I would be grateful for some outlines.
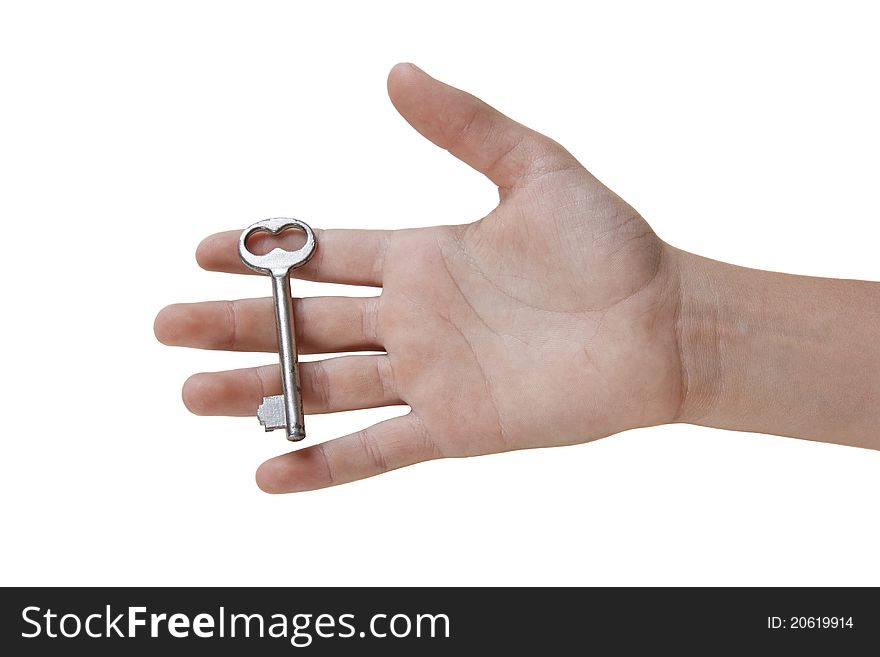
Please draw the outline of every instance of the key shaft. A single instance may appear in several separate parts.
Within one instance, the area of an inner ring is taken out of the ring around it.
[[[272,273],[272,282],[282,384],[285,407],[285,414],[287,438],[292,441],[302,440],[305,436],[304,417],[301,399],[301,390],[298,366],[298,360],[290,285],[290,279],[287,273],[280,275]]]

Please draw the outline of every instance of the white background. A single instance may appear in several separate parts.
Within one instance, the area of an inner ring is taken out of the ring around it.
[[[202,236],[280,214],[301,217],[320,227],[392,228],[472,221],[490,211],[498,198],[490,183],[416,134],[396,113],[385,95],[385,74],[396,61],[410,60],[565,144],[591,170],[638,209],[662,238],[679,247],[742,265],[823,276],[880,279],[878,20],[865,3],[731,3],[724,10],[702,3],[446,2],[439,3],[5,2],[0,10],[0,212],[3,221],[2,424],[0,583],[153,585],[510,584],[880,584],[880,452],[679,425],[635,431],[586,445],[424,464],[339,488],[293,496],[269,496],[256,489],[252,473],[264,459],[289,449],[282,435],[263,433],[255,418],[195,418],[180,403],[180,385],[191,372],[274,362],[271,354],[230,354],[163,347],[153,338],[153,317],[168,302],[267,295],[269,280],[203,272],[194,264],[193,251]],[[339,436],[401,410],[388,409],[309,418],[310,440]],[[372,294],[373,290],[295,283],[295,294]]]

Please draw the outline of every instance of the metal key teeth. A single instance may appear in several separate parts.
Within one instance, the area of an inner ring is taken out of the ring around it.
[[[287,425],[286,421],[285,402],[284,395],[276,395],[269,397],[264,397],[262,402],[257,410],[257,416],[261,424],[267,432],[279,429],[284,429]],[[296,441],[305,437],[304,428],[298,424],[293,424],[294,431],[289,439]]]
[[[281,429],[286,427],[286,420],[284,395],[275,395],[277,396],[264,397],[261,404],[257,410],[257,417],[267,432],[277,429]]]

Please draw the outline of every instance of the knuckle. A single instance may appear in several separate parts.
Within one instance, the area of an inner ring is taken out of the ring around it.
[[[362,310],[361,319],[362,324],[361,329],[364,338],[369,342],[377,343],[378,337],[379,313],[379,303],[378,298],[368,298],[365,302]]]
[[[389,468],[380,444],[369,430],[362,430],[357,434],[363,450],[369,462],[375,470],[381,473],[387,472]]]
[[[382,400],[388,400],[396,397],[396,386],[394,380],[393,369],[389,356],[376,356],[376,376],[382,395]]]
[[[236,301],[226,301],[227,323],[227,334],[226,345],[227,349],[234,351],[238,345],[238,311]]]
[[[332,409],[331,390],[328,371],[324,363],[320,361],[314,361],[312,365],[309,378],[311,393],[318,409],[326,411]]]

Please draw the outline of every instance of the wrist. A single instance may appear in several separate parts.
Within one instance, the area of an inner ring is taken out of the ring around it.
[[[681,399],[674,422],[701,424],[710,424],[717,411],[723,386],[724,373],[722,369],[725,360],[722,353],[723,345],[722,333],[727,322],[720,317],[724,305],[721,301],[723,290],[722,273],[717,269],[722,263],[668,246],[670,259],[675,263],[679,295],[675,326],[677,347],[680,361]]]
[[[880,284],[870,282],[806,277],[738,267],[671,248],[679,281],[679,305],[676,326],[681,366],[681,404],[675,421],[736,430],[767,433],[880,448],[880,410],[874,400],[880,397]]]

